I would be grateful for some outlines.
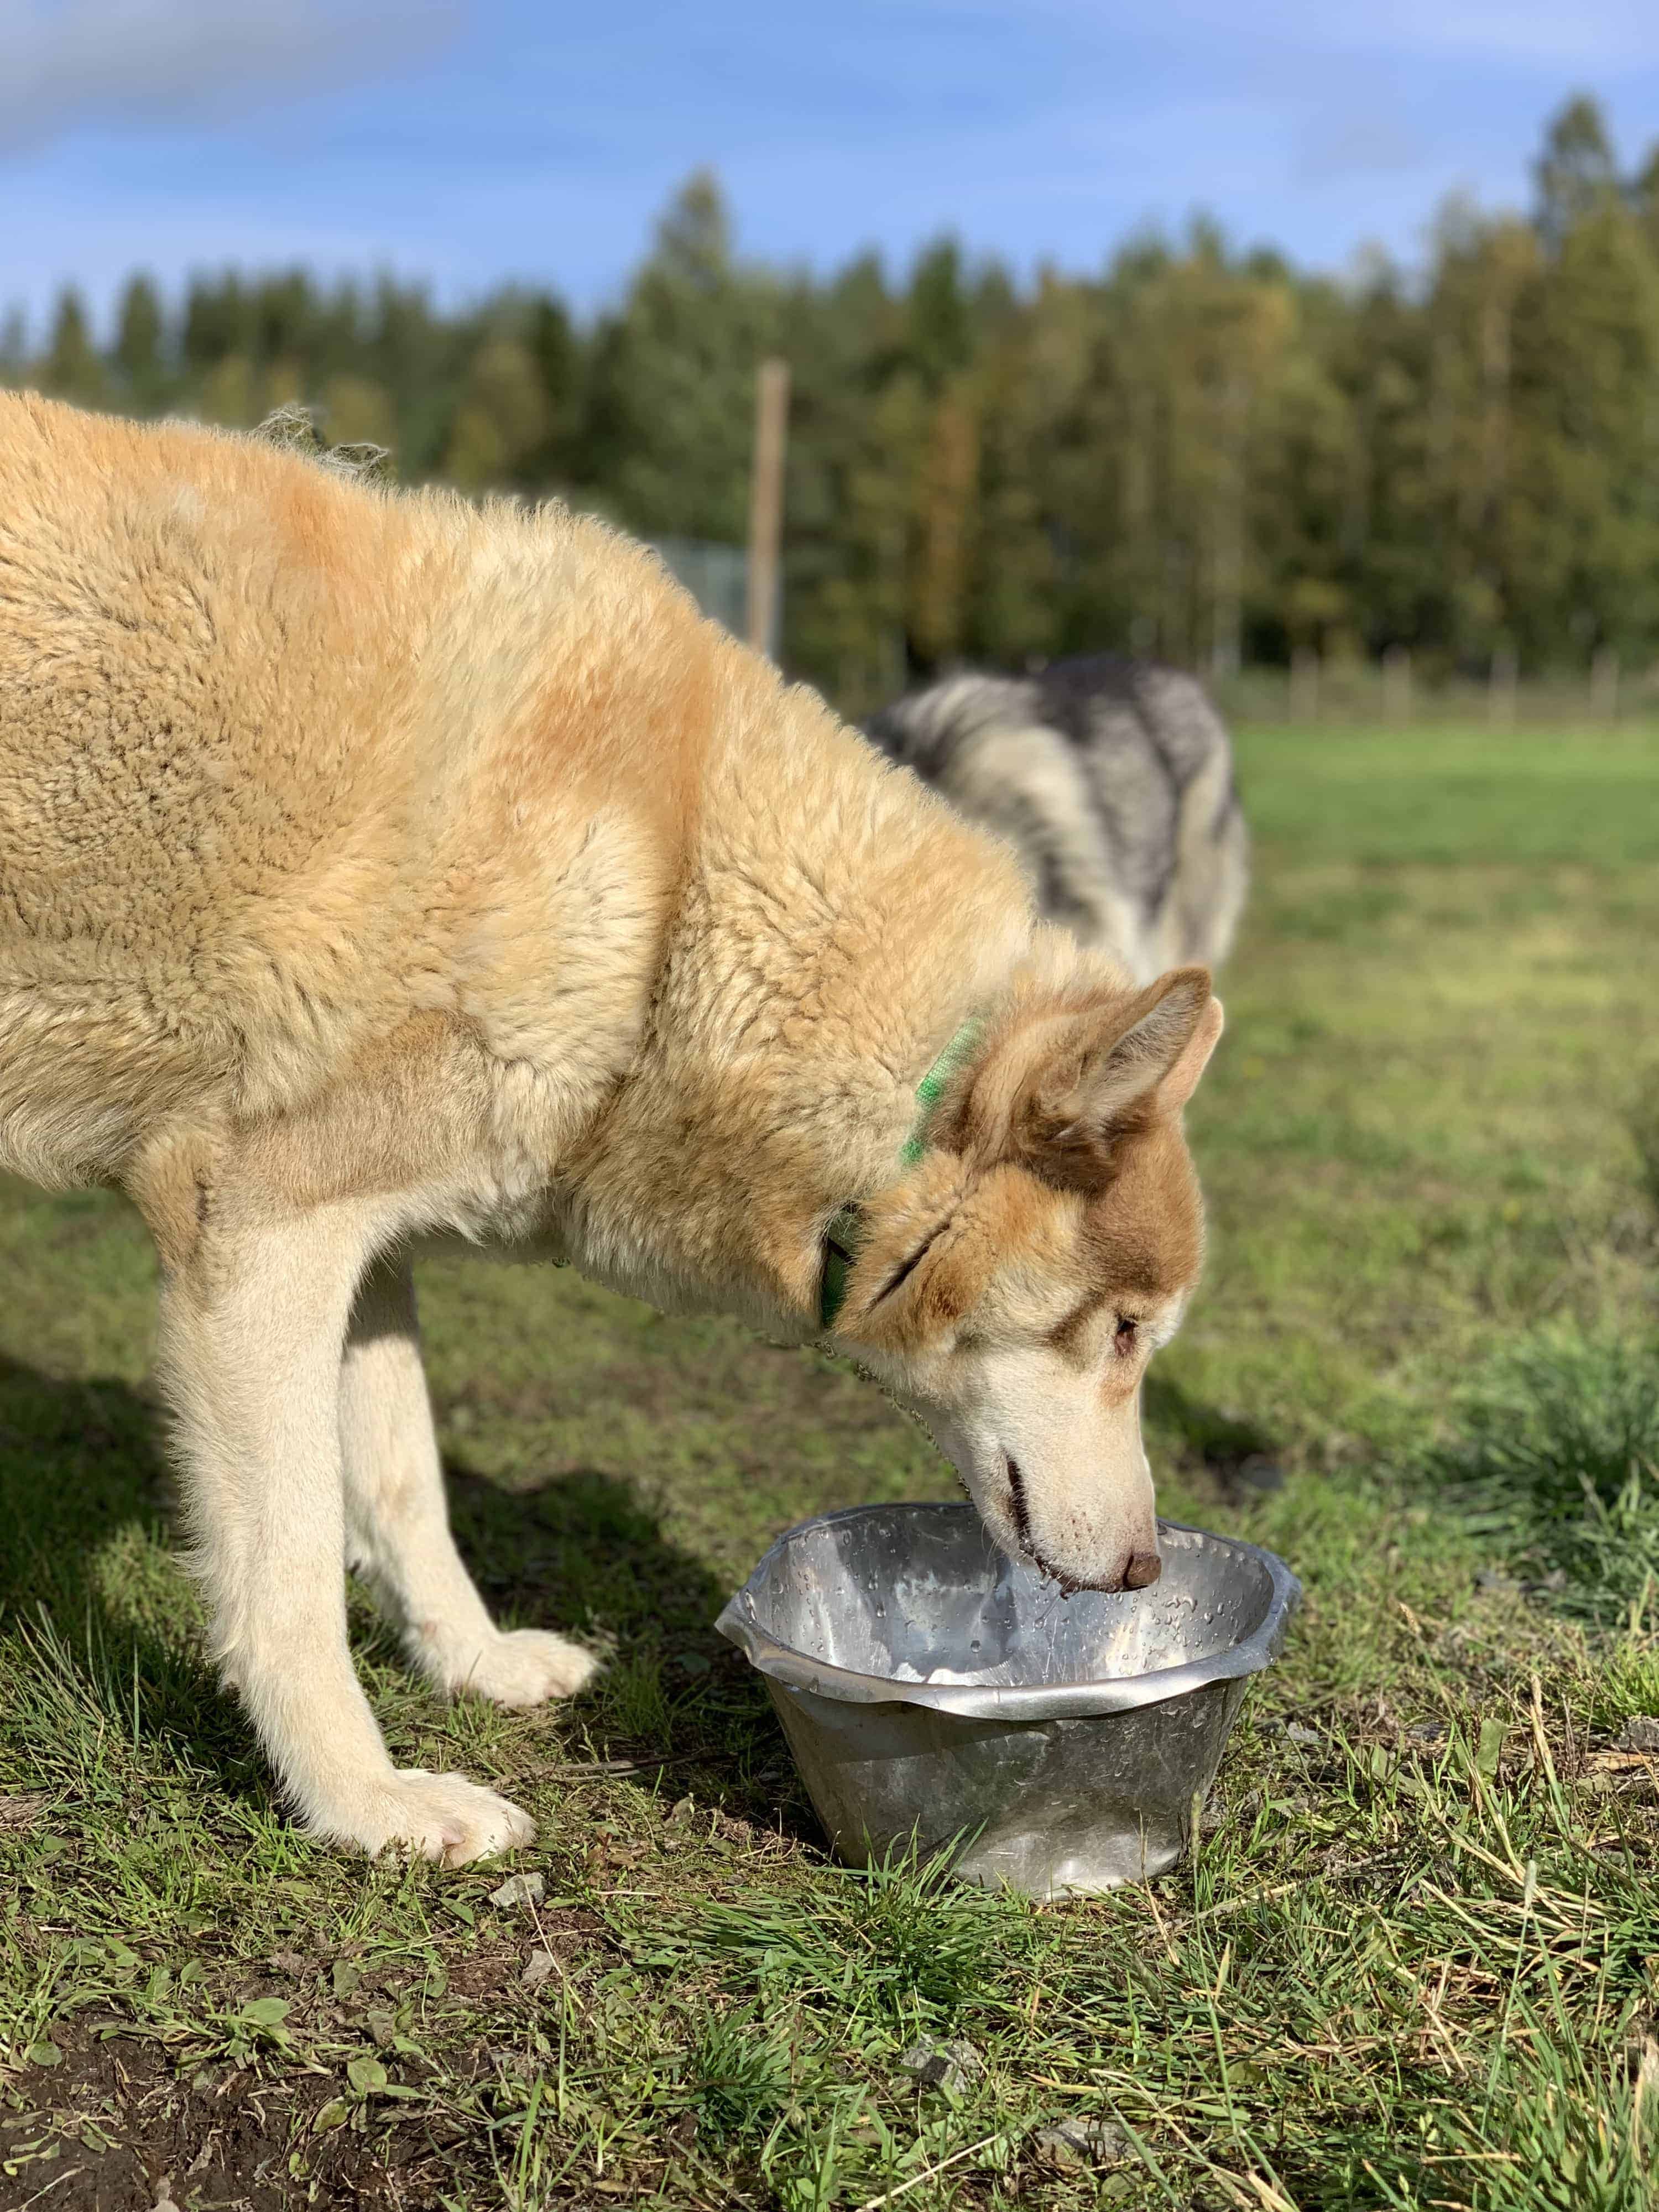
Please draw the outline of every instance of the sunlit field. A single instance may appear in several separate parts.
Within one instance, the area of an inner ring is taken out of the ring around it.
[[[1191,1865],[1096,1902],[1045,1909],[957,1889],[925,1867],[853,1876],[830,1863],[758,1684],[711,1631],[719,1604],[781,1527],[834,1505],[951,1491],[927,1443],[849,1372],[716,1322],[668,1322],[561,1272],[434,1265],[420,1280],[432,1374],[463,1548],[507,1619],[573,1629],[611,1655],[592,1694],[533,1718],[433,1703],[362,1607],[358,1657],[399,1763],[465,1768],[537,1814],[538,1902],[492,1904],[507,1868],[396,1871],[329,1856],[289,1828],[239,1716],[203,1665],[197,1607],[168,1547],[162,1445],[147,1382],[154,1264],[135,1217],[112,1197],[0,1192],[0,2206],[86,2209],[226,2205],[984,2206],[1634,2208],[1659,2203],[1659,1739],[1626,1723],[1659,1711],[1659,1047],[1651,1005],[1659,931],[1659,737],[1631,730],[1244,729],[1239,772],[1257,844],[1249,919],[1223,983],[1229,1031],[1190,1117],[1212,1221],[1206,1287],[1147,1386],[1147,1431],[1165,1512],[1271,1544],[1308,1591],[1285,1656],[1247,1702]],[[952,2088],[921,2087],[902,2062],[921,2037],[964,2039],[979,2063]]]

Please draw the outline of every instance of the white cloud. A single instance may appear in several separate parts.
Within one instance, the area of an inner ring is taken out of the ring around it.
[[[454,24],[453,0],[259,0],[253,6],[239,0],[0,0],[0,155],[34,151],[81,124],[112,120],[169,126],[344,81],[389,73]]]

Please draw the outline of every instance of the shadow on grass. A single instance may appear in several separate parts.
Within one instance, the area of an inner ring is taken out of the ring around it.
[[[782,1826],[816,1844],[821,1840],[762,1683],[742,1655],[716,1634],[713,1623],[731,1591],[703,1563],[665,1536],[659,1517],[630,1485],[602,1470],[586,1468],[560,1474],[532,1489],[507,1492],[453,1462],[445,1469],[457,1540],[492,1611],[514,1624],[567,1630],[609,1650],[610,1664],[573,1711],[598,1759],[671,1759],[673,1793]],[[647,1770],[641,1786],[653,1788],[656,1776]]]
[[[520,1623],[614,1635],[621,1645],[643,1641],[701,1651],[708,1658],[724,1648],[712,1623],[728,1593],[702,1563],[664,1537],[659,1518],[629,1483],[599,1468],[580,1468],[550,1477],[533,1486],[506,1490],[453,1459],[446,1464],[447,1486],[456,1540],[489,1603]]]
[[[1275,1448],[1267,1433],[1255,1425],[1193,1396],[1172,1378],[1149,1373],[1143,1386],[1143,1418],[1149,1431],[1176,1438],[1193,1460],[1212,1477],[1230,1501],[1273,1485],[1266,1480]]]
[[[64,1381],[0,1358],[0,1646],[12,1645],[13,1693],[0,1696],[0,1721],[15,1747],[64,1766],[63,1690],[132,1739],[158,1742],[228,1790],[269,1795],[269,1783],[246,1726],[203,1656],[201,1607],[172,1558],[171,1476],[161,1449],[162,1415],[155,1406],[118,1381]],[[566,1629],[609,1647],[613,1660],[592,1693],[569,1710],[600,1757],[672,1757],[696,1778],[696,1796],[750,1811],[777,1802],[789,1767],[760,1683],[712,1626],[727,1592],[702,1562],[664,1537],[659,1520],[626,1481],[597,1468],[560,1474],[532,1489],[503,1490],[464,1466],[450,1466],[447,1483],[458,1541],[493,1611],[517,1624]],[[54,1694],[33,1696],[27,1676],[52,1669],[61,1678]],[[391,1638],[370,1637],[376,1659],[396,1659]]]
[[[218,1689],[201,1651],[199,1606],[166,1552],[169,1486],[155,1407],[119,1381],[64,1381],[0,1357],[0,1646],[9,1644],[10,1693],[1,1699],[9,1746],[69,1782],[82,1746],[88,1759],[107,1756],[109,1733],[140,1748],[146,1738],[234,1791],[266,1787],[246,1729]]]

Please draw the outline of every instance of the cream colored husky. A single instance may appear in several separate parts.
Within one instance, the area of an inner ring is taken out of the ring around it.
[[[667,1309],[721,1308],[854,1358],[938,1437],[996,1539],[1072,1586],[1142,1586],[1158,1574],[1153,1497],[1136,1410],[1146,1358],[1175,1329],[1200,1262],[1200,1205],[1180,1123],[1222,1020],[1205,969],[1181,969],[1144,988],[1033,915],[1013,857],[705,620],[647,552],[586,520],[374,490],[261,442],[179,426],[139,427],[0,393],[0,1165],[50,1184],[118,1184],[143,1211],[161,1257],[161,1358],[215,1646],[301,1819],[319,1836],[459,1862],[527,1841],[528,1817],[464,1778],[393,1769],[347,1650],[343,1567],[366,1574],[435,1686],[525,1706],[578,1688],[592,1661],[556,1634],[495,1627],[451,1542],[418,1347],[407,1256],[428,1238],[459,1238],[560,1259]]]

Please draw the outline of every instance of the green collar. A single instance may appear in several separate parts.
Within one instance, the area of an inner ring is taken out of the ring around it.
[[[917,1087],[915,1116],[899,1154],[902,1168],[918,1164],[927,1149],[927,1133],[933,1112],[945,1088],[981,1034],[984,1024],[976,1017],[963,1023],[933,1062]],[[819,1304],[820,1324],[826,1330],[832,1327],[845,1299],[847,1287],[861,1243],[860,1226],[860,1204],[854,1200],[837,1210],[825,1233]]]

